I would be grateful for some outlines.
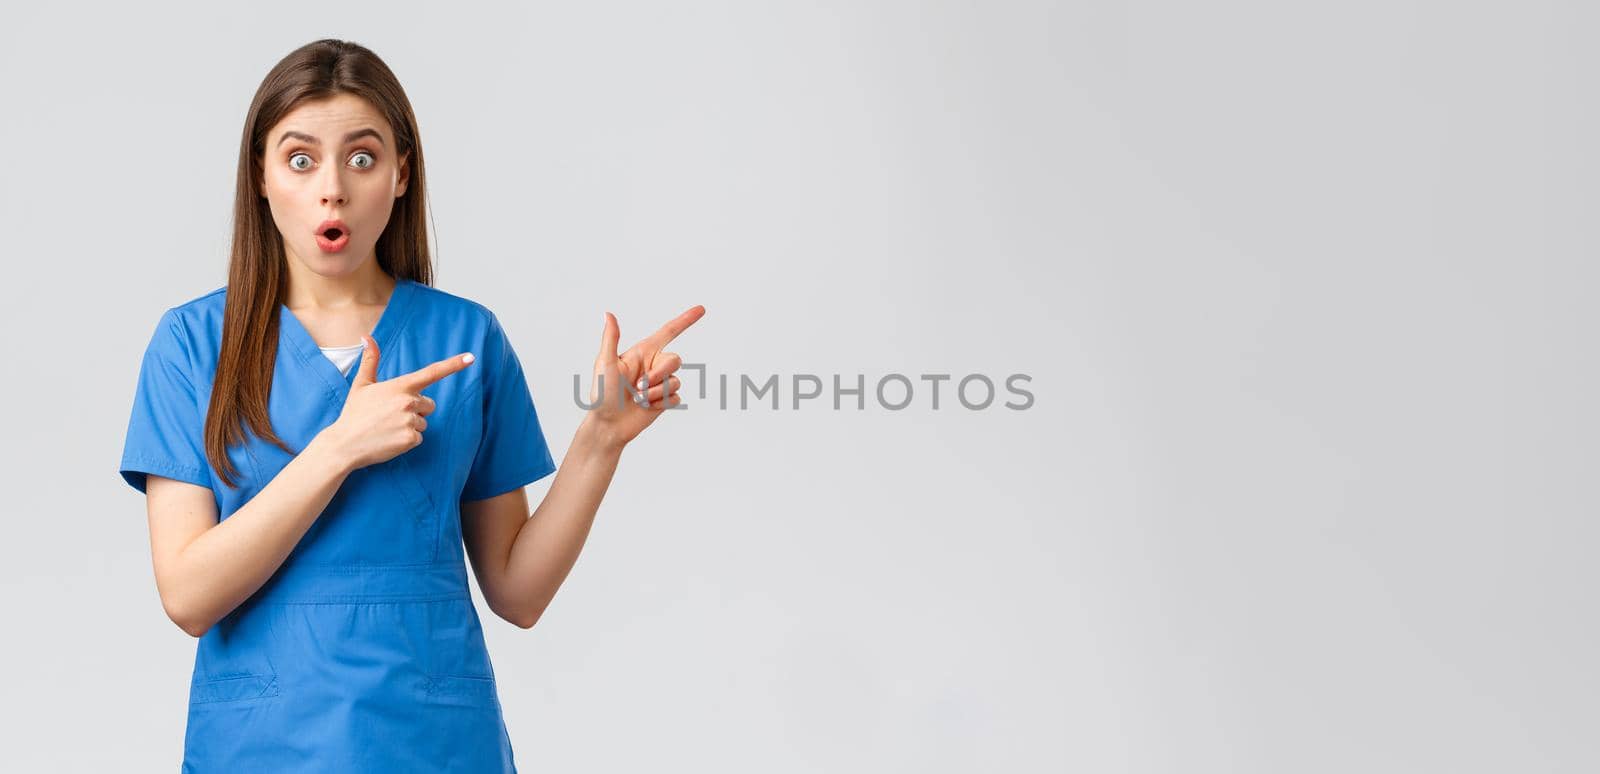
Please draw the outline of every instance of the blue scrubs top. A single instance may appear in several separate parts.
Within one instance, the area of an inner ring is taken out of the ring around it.
[[[183,762],[183,772],[437,771],[516,772],[490,660],[469,590],[461,539],[460,501],[493,497],[556,471],[517,355],[495,315],[481,304],[401,278],[372,334],[380,349],[380,381],[470,351],[477,362],[421,391],[437,402],[420,445],[387,461],[352,471],[277,572],[257,592],[199,638],[191,683]],[[164,312],[143,357],[119,470],[126,482],[143,493],[148,472],[212,489],[222,520],[251,500],[291,459],[291,455],[247,432],[248,443],[227,450],[241,476],[239,488],[227,488],[204,454],[203,427],[216,368],[226,293],[225,286]],[[337,419],[359,366],[342,375],[288,308],[280,305],[278,348],[269,402],[273,430],[297,451]]]

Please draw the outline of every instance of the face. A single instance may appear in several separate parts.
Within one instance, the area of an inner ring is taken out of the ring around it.
[[[368,102],[352,94],[339,94],[329,98],[301,103],[269,131],[262,160],[263,176],[262,191],[287,250],[288,259],[317,274],[329,277],[351,274],[367,260],[375,260],[375,246],[391,215],[395,199],[405,193],[408,174],[407,159],[396,157],[393,132],[385,118]],[[342,221],[343,227],[337,239],[329,240],[323,225],[330,220]]]

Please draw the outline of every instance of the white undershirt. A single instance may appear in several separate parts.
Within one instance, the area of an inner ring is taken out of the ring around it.
[[[342,374],[348,375],[348,370],[359,360],[364,344],[358,343],[350,346],[334,347],[325,347],[319,346],[320,350],[338,367]]]

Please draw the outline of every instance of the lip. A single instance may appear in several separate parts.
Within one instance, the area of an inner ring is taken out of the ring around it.
[[[322,222],[315,231],[315,238],[319,248],[325,252],[339,252],[347,246],[350,238],[350,231],[343,221],[338,219],[330,219]],[[329,240],[324,236],[325,232],[332,228],[338,228],[341,233],[337,240]]]

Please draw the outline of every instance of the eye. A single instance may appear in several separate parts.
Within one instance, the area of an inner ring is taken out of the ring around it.
[[[289,166],[293,169],[302,171],[309,168],[310,156],[304,153],[295,153],[289,157]],[[309,162],[305,165],[296,165],[296,159],[305,158]]]
[[[358,151],[352,158],[352,160],[363,157],[367,159],[366,163],[356,165],[361,169],[367,169],[372,167],[375,162],[375,156],[367,151]]]

